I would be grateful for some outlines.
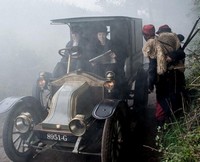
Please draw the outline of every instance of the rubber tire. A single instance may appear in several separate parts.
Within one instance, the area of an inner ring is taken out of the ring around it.
[[[41,95],[40,97],[41,91],[41,90],[38,84],[38,80],[36,80],[33,85],[32,90],[32,96],[34,97],[39,101],[40,101]]]
[[[145,110],[147,106],[148,102],[148,78],[147,71],[145,71],[142,67],[138,72],[135,84],[134,95],[134,104],[136,111],[137,112],[141,112]]]
[[[110,118],[106,119],[103,130],[102,140],[101,153],[101,162],[110,162],[114,161],[115,162],[120,162],[123,158],[124,160],[125,151],[127,144],[126,140],[128,140],[127,135],[128,137],[128,131],[127,133],[128,128],[127,127],[128,125],[126,115],[127,117],[126,111],[126,107],[122,106],[119,106],[116,110],[114,114]],[[119,138],[114,138],[115,136],[120,137],[120,136],[117,135],[121,135],[121,141],[123,143],[118,142],[120,141]]]
[[[27,148],[29,149],[25,152],[20,152],[15,148],[12,137],[13,133],[14,121],[18,115],[22,113],[23,112],[29,112],[31,115],[35,124],[39,123],[40,119],[40,111],[36,112],[36,109],[29,104],[24,103],[23,101],[19,103],[12,109],[11,109],[5,121],[3,128],[3,144],[6,155],[10,158],[9,159],[15,162],[24,162],[26,161],[34,155],[34,151],[36,151],[32,148]],[[27,135],[32,132],[27,132],[29,133],[24,133]],[[23,136],[19,137],[22,138]],[[20,135],[22,135],[21,133]]]

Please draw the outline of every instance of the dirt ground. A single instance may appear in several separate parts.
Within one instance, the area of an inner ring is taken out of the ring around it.
[[[149,98],[148,107],[146,113],[145,115],[144,113],[145,121],[144,128],[142,135],[139,135],[139,137],[143,137],[143,143],[141,146],[141,151],[140,149],[138,153],[138,148],[137,150],[132,149],[133,154],[137,155],[138,154],[138,157],[133,157],[130,159],[141,159],[138,161],[149,162],[158,162],[156,153],[154,152],[150,149],[148,148],[153,148],[155,147],[155,143],[154,138],[155,140],[156,125],[154,117],[155,107],[155,94],[153,93],[149,95]],[[28,162],[53,162],[57,161],[62,162],[95,162],[100,162],[100,157],[83,156],[81,155],[77,157],[78,156],[71,155],[67,153],[59,152],[49,150],[47,151],[42,153],[37,156],[33,159],[32,159]],[[0,138],[0,162],[10,162],[10,161],[7,157],[4,151],[2,141],[2,129],[6,114],[0,114],[0,131],[1,129]],[[145,146],[143,145],[147,146],[149,147],[143,147]]]

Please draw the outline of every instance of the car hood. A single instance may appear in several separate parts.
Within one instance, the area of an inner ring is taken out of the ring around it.
[[[54,95],[51,101],[49,114],[46,119],[42,122],[42,128],[53,129],[58,129],[58,127],[62,130],[68,130],[68,125],[72,118],[73,118],[78,114],[82,114],[84,115],[86,119],[90,117],[95,106],[96,105],[102,100],[103,96],[103,87],[101,86],[94,86],[94,84],[88,80],[90,80],[90,79],[84,76],[79,75],[78,78],[80,79],[73,79],[73,81],[65,80],[65,82],[58,90]],[[83,79],[86,78],[88,79]]]

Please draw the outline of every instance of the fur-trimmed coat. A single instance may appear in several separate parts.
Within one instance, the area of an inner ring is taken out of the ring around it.
[[[162,33],[157,37],[156,37],[153,39],[149,39],[145,44],[142,50],[144,55],[144,56],[148,57],[152,59],[156,59],[157,61],[157,74],[162,75],[160,74],[164,74],[167,70],[167,62],[166,58],[168,54],[179,49],[181,45],[179,40],[176,34],[175,33],[171,33],[165,32],[167,33]]]

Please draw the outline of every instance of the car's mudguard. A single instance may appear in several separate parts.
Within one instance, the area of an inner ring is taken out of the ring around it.
[[[102,100],[98,105],[96,105],[92,113],[92,116],[97,119],[106,119],[113,115],[117,107],[121,101],[122,100],[112,99],[104,99],[106,100]]]
[[[23,96],[21,97],[10,97],[6,98],[0,102],[0,113],[4,113],[15,107],[16,104],[20,102],[24,102],[35,105],[40,106],[39,102],[33,97],[31,96]]]

